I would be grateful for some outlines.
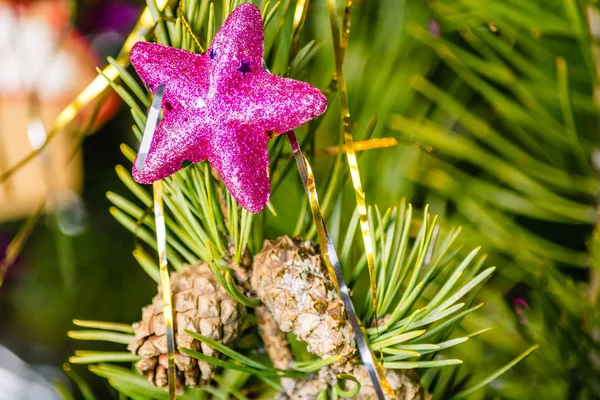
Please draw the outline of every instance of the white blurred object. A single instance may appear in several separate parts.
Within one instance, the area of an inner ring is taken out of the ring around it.
[[[41,148],[45,143],[47,139],[47,135],[45,129],[41,120],[36,118],[29,122],[27,129],[28,138],[33,148],[37,150]]]
[[[6,348],[0,345],[0,400],[60,400],[58,393],[54,390],[53,385],[41,375],[35,371],[27,364]]]
[[[83,233],[85,231],[87,224],[87,213],[84,202],[78,194],[73,191],[66,189],[62,189],[52,193],[53,208],[57,214],[57,221],[60,231],[67,236],[76,236]]]
[[[0,48],[3,56],[0,60],[0,93],[11,93],[23,91],[36,91],[42,96],[50,98],[66,94],[72,89],[73,83],[72,77],[76,74],[77,63],[75,58],[65,50],[56,51],[61,34],[54,29],[49,22],[42,20],[27,19],[19,18],[15,9],[9,6],[1,6],[0,11]]]

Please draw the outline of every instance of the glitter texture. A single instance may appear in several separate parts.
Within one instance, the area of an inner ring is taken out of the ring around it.
[[[186,160],[195,163],[206,159],[216,169],[229,191],[242,207],[251,212],[260,212],[265,206],[270,194],[269,164],[267,145],[270,132],[281,133],[294,129],[324,112],[327,106],[325,96],[317,89],[306,83],[273,75],[263,69],[263,50],[264,36],[260,10],[251,4],[242,4],[227,18],[205,54],[201,55],[152,43],[138,42],[131,51],[131,64],[153,94],[160,83],[167,83],[162,105],[164,115],[155,133],[142,171],[137,170],[134,163],[133,176],[136,181],[146,184],[162,179],[181,169]]]

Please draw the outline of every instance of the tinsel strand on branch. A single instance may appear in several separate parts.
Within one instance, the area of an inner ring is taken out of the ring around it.
[[[251,281],[258,297],[272,314],[282,332],[292,332],[301,340],[306,342],[310,352],[324,358],[339,355],[341,372],[348,361],[355,355],[354,335],[351,327],[345,316],[343,305],[335,289],[326,269],[322,264],[320,256],[310,242],[299,240],[294,241],[288,237],[282,237],[274,241],[266,241],[262,251],[255,256]]]
[[[194,339],[184,331],[187,330],[199,333],[227,345],[233,343],[240,335],[246,315],[245,307],[232,298],[217,281],[206,262],[193,265],[185,265],[182,270],[171,274],[171,282],[175,328],[175,338],[176,346],[200,351],[207,356],[218,356],[217,352],[209,346]],[[127,347],[134,353],[143,358],[135,365],[140,374],[148,376],[149,381],[153,386],[166,387],[166,342],[161,295],[161,286],[151,305],[144,307],[141,321],[133,324],[136,341]],[[216,368],[205,361],[197,360],[176,352],[175,359],[177,370],[178,385],[181,391],[183,386],[194,387],[212,380]]]
[[[309,241],[294,239],[285,236],[273,241],[265,241],[263,249],[255,256],[251,281],[254,289],[266,308],[257,310],[260,316],[258,319],[269,354],[275,363],[287,369],[290,364],[285,336],[278,334],[273,325],[281,332],[291,332],[300,340],[307,344],[308,351],[322,358],[340,355],[340,361],[332,366],[325,367],[314,377],[292,383],[287,381],[283,386],[287,396],[292,400],[302,400],[312,398],[322,391],[334,387],[337,383],[337,374],[344,373],[355,375],[361,386],[358,398],[365,399],[375,399],[376,395],[365,367],[357,363],[354,336],[339,297],[317,251]],[[420,385],[414,373],[409,373],[387,370],[385,374],[398,400],[425,400],[431,397]],[[274,336],[267,336],[268,331]]]

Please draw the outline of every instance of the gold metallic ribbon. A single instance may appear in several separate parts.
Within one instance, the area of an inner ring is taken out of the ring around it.
[[[358,141],[353,143],[355,152],[384,148],[395,146],[399,143],[395,138],[375,138],[366,140]],[[331,146],[314,150],[313,154],[317,156],[336,155],[341,152],[346,154],[347,150],[346,145],[341,146]],[[281,154],[281,158],[288,159],[292,157],[293,153],[286,152]]]
[[[350,13],[351,1],[347,0],[344,12],[343,30],[341,39],[336,12],[336,0],[327,0],[335,53],[336,74],[338,81],[338,89],[342,114],[342,121],[344,138],[347,158],[356,199],[362,236],[365,249],[371,289],[372,303],[376,327],[378,323],[377,313],[376,284],[375,265],[373,245],[368,219],[366,203],[357,162],[351,128],[349,107],[345,79],[343,69],[343,62],[348,42],[348,38],[350,27]]]
[[[163,314],[166,331],[167,345],[168,369],[168,381],[169,399],[172,400],[176,399],[176,384],[174,356],[174,328],[171,291],[166,248],[166,232],[163,203],[162,188],[162,181],[159,180],[153,183],[153,194],[157,247],[159,259],[159,268],[162,288],[163,310]],[[136,162],[136,167],[139,171],[143,171],[146,156],[150,147],[158,122],[160,115],[160,109],[166,85],[161,83],[158,87],[148,114],[147,120],[140,148]]]
[[[300,39],[300,35],[303,29],[304,23],[306,19],[308,9],[308,5],[310,2],[310,0],[298,0],[296,4],[292,25],[292,43],[290,53],[290,61],[297,55]]]
[[[159,267],[162,287],[163,313],[166,331],[167,343],[168,369],[168,381],[169,399],[172,400],[176,399],[176,385],[174,354],[174,327],[172,305],[171,301],[172,299],[169,274],[167,267],[166,238],[166,232],[164,216],[162,192],[162,181],[159,180],[153,184],[154,206],[155,219],[157,243],[157,248],[159,256]]]
[[[343,28],[341,35],[336,12],[336,0],[327,0],[328,10],[334,47],[334,52],[336,68],[335,73],[337,77],[345,145],[347,158],[354,188],[361,230],[367,261],[370,282],[373,312],[375,319],[375,326],[378,326],[375,265],[373,244],[368,220],[365,196],[362,187],[352,135],[348,98],[343,66],[350,29],[350,12],[352,1],[346,0],[344,9]],[[374,359],[374,364],[369,373],[372,380],[380,386],[381,392],[377,392],[380,399],[386,397],[395,398],[394,394],[386,379],[382,369],[378,362]]]
[[[373,383],[375,391],[379,399],[394,398],[393,393],[383,374],[383,372],[370,348],[365,334],[359,321],[347,286],[344,280],[337,253],[328,232],[321,212],[313,173],[310,165],[303,155],[294,132],[290,130],[287,134],[299,171],[300,175],[308,197],[312,214],[318,235],[322,254],[331,277],[339,292],[354,333],[360,356]]]
[[[185,9],[184,1],[186,0],[181,0],[179,4],[179,9],[180,19],[182,24],[188,33],[191,37],[195,44],[198,52],[204,52],[204,50],[200,43],[199,43],[198,39],[194,33],[185,16],[185,12],[184,7]]]
[[[371,289],[372,303],[376,326],[378,325],[377,306],[376,283],[375,265],[373,244],[368,219],[365,195],[362,189],[361,179],[358,167],[354,144],[351,133],[345,132],[344,134],[347,158],[355,194],[362,236],[365,249]]]

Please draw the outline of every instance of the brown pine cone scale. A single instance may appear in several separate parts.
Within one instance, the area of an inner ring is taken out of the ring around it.
[[[343,304],[318,253],[309,241],[293,240],[285,236],[273,241],[266,241],[262,250],[255,256],[251,280],[252,286],[260,300],[268,308],[281,331],[294,333],[298,339],[306,342],[309,351],[321,357],[327,357],[338,355],[344,360],[353,356],[355,352],[354,334],[346,316]]]
[[[193,331],[227,345],[239,337],[246,315],[246,309],[228,294],[217,281],[206,262],[193,265],[186,265],[178,272],[171,273],[171,287],[173,302],[175,346],[199,351],[208,356],[218,356],[217,352],[207,345],[200,342],[187,334],[185,330]],[[142,320],[133,324],[136,341],[128,346],[129,350],[143,358],[136,363],[136,368],[139,373],[147,376],[152,386],[167,387],[167,340],[163,311],[162,290],[159,285],[158,293],[153,299],[152,303],[142,309]],[[176,351],[175,358],[177,385],[180,389],[184,386],[194,387],[211,379],[214,373],[214,366],[187,356]]]

